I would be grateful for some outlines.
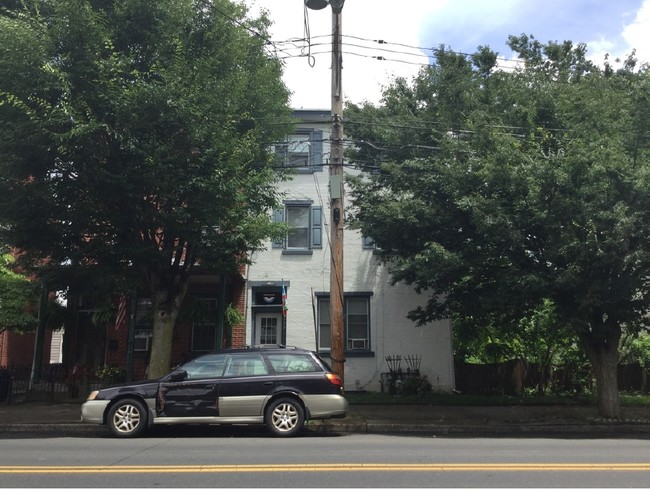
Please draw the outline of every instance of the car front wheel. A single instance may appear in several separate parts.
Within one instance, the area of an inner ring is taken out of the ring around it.
[[[271,433],[277,436],[282,436],[286,437],[295,435],[301,430],[304,425],[305,419],[304,410],[297,400],[290,398],[281,398],[272,402],[268,407],[266,413],[266,423]]]
[[[118,437],[135,437],[143,433],[147,426],[147,412],[145,407],[142,402],[134,399],[125,399],[119,401],[109,409],[107,423],[112,434]]]

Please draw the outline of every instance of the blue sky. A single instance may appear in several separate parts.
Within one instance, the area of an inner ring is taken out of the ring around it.
[[[421,67],[429,62],[430,49],[442,44],[455,51],[473,53],[479,45],[487,45],[506,59],[513,57],[506,45],[508,35],[531,34],[541,42],[570,40],[587,44],[589,57],[596,62],[602,62],[606,53],[610,53],[610,59],[623,58],[635,47],[640,61],[650,61],[650,0],[346,0],[342,12],[343,36],[343,88],[345,100],[359,103],[365,100],[376,103],[380,100],[381,88],[397,76],[412,79]],[[304,11],[304,0],[240,0],[249,6],[253,15],[264,8],[272,19],[271,36],[277,53],[285,64],[284,81],[293,93],[291,103],[296,108],[329,109],[331,80],[330,60],[331,8]]]
[[[643,0],[547,0],[541,1],[515,0],[484,1],[480,0],[462,0],[458,1],[436,2],[439,6],[421,22],[419,39],[423,46],[434,47],[442,43],[456,51],[473,52],[478,45],[487,45],[507,57],[511,57],[506,42],[508,35],[531,34],[541,42],[570,40],[576,44],[580,42],[587,43],[594,55],[602,54],[603,50],[608,50],[620,56],[631,47],[624,37],[625,28],[633,24],[643,4]]]

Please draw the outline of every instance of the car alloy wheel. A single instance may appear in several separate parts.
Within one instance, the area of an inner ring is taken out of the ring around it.
[[[147,421],[147,413],[145,407],[140,401],[133,399],[125,399],[117,402],[110,410],[108,416],[108,425],[112,433],[119,437],[134,437],[140,434],[145,430]]]
[[[304,424],[304,410],[297,400],[289,398],[281,398],[271,403],[267,410],[267,426],[274,435],[281,436],[291,436],[297,434],[302,428]]]

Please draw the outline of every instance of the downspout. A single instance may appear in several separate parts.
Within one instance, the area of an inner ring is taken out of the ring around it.
[[[133,361],[134,353],[135,331],[135,325],[137,301],[137,292],[134,292],[131,298],[129,312],[129,325],[127,345],[126,379],[127,383],[133,381]]]
[[[222,274],[220,277],[221,288],[218,303],[218,315],[216,332],[215,341],[215,350],[221,350],[223,347],[223,342],[224,322],[226,306],[225,303],[226,294],[225,293],[226,285],[225,281],[226,281],[225,275]],[[226,347],[231,347],[229,339],[226,339]]]

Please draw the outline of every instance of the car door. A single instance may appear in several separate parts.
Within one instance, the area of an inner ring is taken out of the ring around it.
[[[269,372],[268,366],[260,353],[252,352],[248,353],[233,354],[227,362],[224,374],[219,387],[220,417],[255,417],[262,416],[263,409],[266,400],[273,391],[275,383],[274,378]]]
[[[220,408],[218,403],[219,399],[219,386],[222,376],[227,356],[223,354],[212,354],[210,355],[202,356],[182,366],[176,371],[177,375],[166,381],[160,382],[156,404],[158,417],[219,417]]]

